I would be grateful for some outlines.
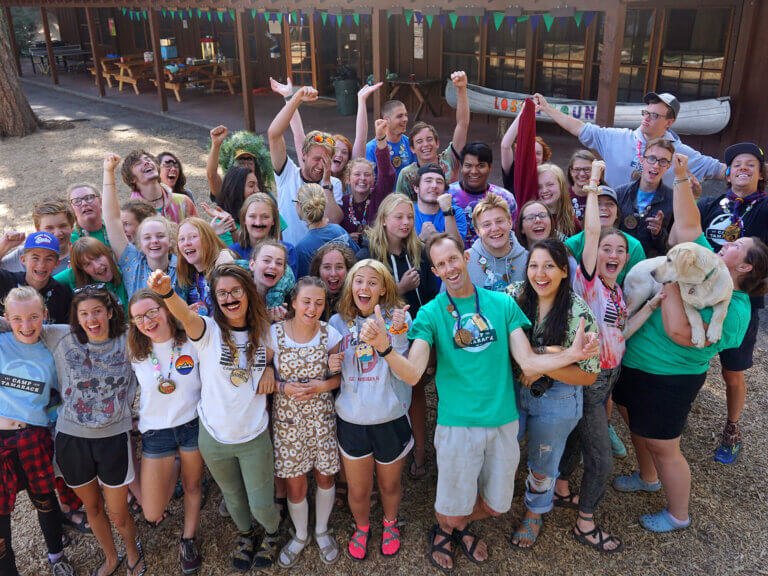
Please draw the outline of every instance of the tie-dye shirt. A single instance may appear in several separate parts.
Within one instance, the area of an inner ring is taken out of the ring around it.
[[[597,320],[600,332],[600,369],[607,369],[614,368],[620,365],[626,348],[623,333],[623,329],[626,323],[627,313],[625,301],[619,284],[615,283],[613,289],[606,286],[596,273],[591,276],[586,273],[581,262],[576,268],[573,278],[573,290],[585,300],[593,312]]]

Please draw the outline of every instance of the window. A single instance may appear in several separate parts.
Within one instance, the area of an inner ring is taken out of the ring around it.
[[[574,98],[581,98],[584,73],[584,69],[586,34],[586,26],[577,26],[574,19],[569,18],[564,23],[557,19],[548,32],[542,22],[538,30],[538,45],[536,65],[536,90],[541,93],[557,97]]]
[[[465,70],[469,83],[479,83],[480,26],[473,17],[468,17],[465,26],[458,21],[455,29],[447,22],[443,29],[443,76],[448,77],[456,70]]]
[[[724,64],[724,60],[731,20],[732,12],[730,8],[705,8],[693,10],[668,10],[656,85],[656,92],[670,92],[677,95],[680,100],[692,100],[719,96]]]
[[[486,70],[485,84],[490,88],[501,90],[521,92],[524,90],[524,81],[526,50],[526,34],[529,27],[527,22],[516,23],[512,29],[504,23],[496,30],[494,23],[489,23],[487,28],[488,32],[486,56],[487,65]]]
[[[288,64],[294,86],[313,86],[312,61],[312,47],[310,27],[307,16],[303,16],[298,24],[291,22],[288,26],[289,35]]]

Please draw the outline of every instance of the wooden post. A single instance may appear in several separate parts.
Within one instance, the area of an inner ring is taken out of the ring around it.
[[[99,94],[100,97],[105,97],[105,92],[104,79],[102,74],[101,53],[101,49],[99,45],[93,12],[93,8],[86,6],[85,11],[92,53],[95,76]]]
[[[604,28],[603,49],[601,57],[599,79],[596,118],[596,123],[601,126],[613,126],[618,89],[619,71],[626,16],[626,4],[620,4],[607,11]]]
[[[523,89],[526,94],[534,94],[537,50],[536,31],[526,24],[524,27],[526,36],[525,41],[525,61],[523,83]],[[516,23],[517,28],[516,33],[520,31],[520,24]]]
[[[19,49],[17,45],[10,8],[9,6],[4,6],[4,14],[8,29],[10,46],[13,53],[14,58],[18,75],[22,76],[22,71],[20,63],[20,58]]]
[[[43,6],[41,9],[41,15],[45,40],[46,42],[47,52],[49,63],[49,68],[53,84],[58,85],[58,78],[55,59],[51,39],[48,19],[46,10]]]
[[[238,9],[236,13],[236,27],[237,43],[240,59],[240,70],[245,122],[246,129],[251,132],[255,132],[255,118],[253,108],[253,85],[251,73],[249,46],[247,31],[247,24],[244,11]]]
[[[374,82],[385,82],[385,86],[373,93],[373,114],[374,120],[381,117],[381,109],[386,98],[387,91],[385,75],[386,65],[386,57],[388,53],[387,45],[388,35],[388,20],[384,11],[376,7],[372,11],[372,58]]]
[[[155,74],[157,85],[157,93],[161,111],[165,112],[168,110],[167,97],[165,87],[165,72],[164,68],[160,42],[160,27],[157,9],[147,8],[149,22]]]

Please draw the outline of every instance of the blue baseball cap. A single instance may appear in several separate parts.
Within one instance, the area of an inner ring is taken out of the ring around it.
[[[60,253],[60,248],[59,243],[56,237],[49,233],[40,231],[28,235],[25,241],[24,247],[24,251],[32,249],[46,249],[56,253],[58,256]]]

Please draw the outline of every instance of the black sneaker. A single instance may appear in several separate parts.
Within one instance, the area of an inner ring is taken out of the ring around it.
[[[253,567],[256,569],[261,569],[266,568],[272,565],[277,561],[280,545],[280,541],[278,531],[273,534],[266,534],[262,540],[258,551],[255,556]]]
[[[233,568],[238,571],[243,572],[247,572],[252,566],[254,562],[255,552],[255,531],[253,528],[247,532],[241,532],[236,536],[235,543],[235,550],[233,560]]]
[[[197,572],[200,570],[202,563],[202,557],[198,549],[196,539],[194,538],[181,538],[179,549],[179,556],[182,572],[185,574],[192,574]]]

